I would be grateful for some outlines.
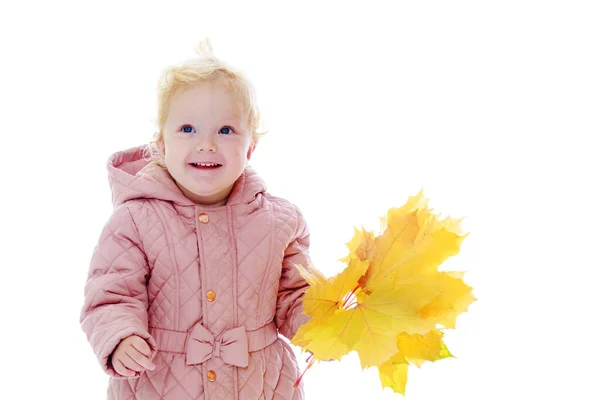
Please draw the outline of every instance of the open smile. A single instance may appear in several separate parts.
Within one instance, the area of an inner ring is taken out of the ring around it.
[[[216,163],[190,163],[189,165],[196,169],[203,170],[217,169],[221,167],[223,165]]]

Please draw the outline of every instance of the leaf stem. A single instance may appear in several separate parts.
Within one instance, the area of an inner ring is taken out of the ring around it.
[[[313,365],[315,361],[312,353],[307,359],[307,363],[310,359],[310,361],[307,366],[293,386],[295,388],[297,388],[300,383],[302,378],[309,368]]]
[[[345,300],[342,306],[342,309],[346,309],[348,304],[348,303],[354,294],[360,287],[360,286],[361,285],[357,284],[353,291],[345,296]]]

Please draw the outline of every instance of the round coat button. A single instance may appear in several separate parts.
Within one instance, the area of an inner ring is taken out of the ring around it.
[[[215,371],[211,370],[209,370],[207,376],[209,381],[214,382],[216,379],[216,375]]]
[[[209,217],[208,215],[204,213],[200,213],[199,216],[199,220],[200,222],[205,224],[209,222]]]
[[[216,293],[214,291],[210,290],[209,290],[206,295],[207,299],[209,302],[213,302],[214,301],[216,297]]]

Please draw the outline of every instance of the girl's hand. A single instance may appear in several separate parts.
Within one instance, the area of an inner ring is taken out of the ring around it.
[[[155,366],[150,360],[151,350],[146,341],[142,338],[136,335],[131,335],[121,341],[112,354],[111,363],[116,372],[125,377],[130,377],[135,376],[136,371],[142,371],[146,369],[154,370]]]

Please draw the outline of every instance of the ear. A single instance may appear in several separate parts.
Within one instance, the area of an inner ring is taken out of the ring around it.
[[[160,136],[160,138],[159,139],[155,141],[156,146],[159,150],[164,158],[165,154],[165,152],[164,137]]]
[[[247,161],[249,161],[256,147],[257,143],[254,139],[250,144],[250,145],[247,152]]]

